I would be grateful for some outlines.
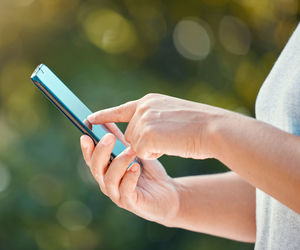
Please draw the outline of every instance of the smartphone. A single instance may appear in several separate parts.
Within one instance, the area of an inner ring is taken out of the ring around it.
[[[97,125],[93,125],[88,122],[87,117],[92,113],[87,107],[66,85],[45,65],[41,64],[36,68],[31,76],[31,80],[40,91],[62,112],[83,134],[90,136],[95,144],[96,145],[105,134],[110,132],[106,126],[101,124]],[[116,137],[116,141],[112,151],[110,160],[112,161],[115,157],[121,153],[127,147]],[[142,166],[140,160],[136,158],[130,165],[134,162],[138,162]]]

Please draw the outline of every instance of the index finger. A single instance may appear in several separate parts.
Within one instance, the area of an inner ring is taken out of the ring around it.
[[[88,116],[88,121],[93,124],[113,123],[114,122],[129,122],[134,114],[136,110],[137,102],[137,100],[133,101],[131,101],[116,107],[114,107],[98,111]]]

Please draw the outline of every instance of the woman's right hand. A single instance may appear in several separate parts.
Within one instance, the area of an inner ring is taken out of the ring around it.
[[[207,105],[159,94],[148,94],[140,99],[128,102],[119,106],[99,111],[93,114],[88,117],[89,122],[93,124],[101,124],[115,122],[129,122],[125,134],[125,138],[137,154],[139,158],[146,159],[156,159],[164,154],[190,158],[202,159],[204,158],[213,157],[212,153],[208,146],[210,142],[208,124],[214,124],[212,118],[223,116],[224,113],[230,113],[221,109]]]

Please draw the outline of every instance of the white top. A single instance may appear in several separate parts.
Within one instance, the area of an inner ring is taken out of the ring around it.
[[[256,118],[279,128],[287,132],[300,136],[300,24],[299,24],[274,66],[259,92],[256,102]],[[290,209],[272,197],[257,189],[256,194],[256,213],[257,233],[255,250],[300,250],[300,215]],[[300,197],[293,197],[293,199],[300,199]]]

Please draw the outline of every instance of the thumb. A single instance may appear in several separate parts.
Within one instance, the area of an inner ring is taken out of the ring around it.
[[[136,110],[137,102],[137,100],[133,101],[131,101],[116,107],[109,108],[107,109],[101,110],[88,116],[88,121],[93,124],[99,124],[117,122],[129,122],[134,114]]]

